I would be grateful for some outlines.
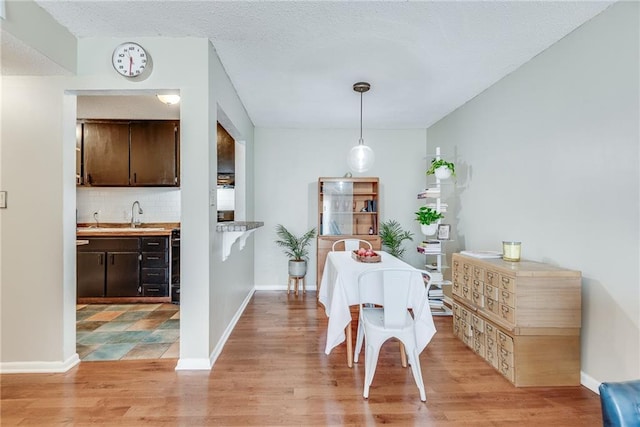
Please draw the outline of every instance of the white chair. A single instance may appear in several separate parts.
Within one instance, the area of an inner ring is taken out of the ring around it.
[[[372,245],[369,241],[358,239],[342,239],[334,242],[332,246],[332,251],[338,251],[341,249],[337,249],[340,245],[344,244],[344,249],[341,251],[349,251],[358,250],[361,246],[369,249],[373,249]]]
[[[420,270],[405,268],[382,268],[361,273],[358,278],[358,284],[360,307],[359,322],[354,359],[356,363],[364,340],[365,344],[365,360],[364,399],[369,397],[369,389],[375,373],[380,349],[383,343],[390,338],[396,338],[402,343],[405,349],[415,382],[420,392],[421,401],[426,401],[426,395],[420,366],[419,355],[416,344],[414,318],[408,310],[409,304],[409,296],[412,280],[416,280],[415,275],[419,275],[422,281]],[[418,316],[423,307],[417,307],[414,314]],[[377,304],[377,307],[370,307],[367,303]]]

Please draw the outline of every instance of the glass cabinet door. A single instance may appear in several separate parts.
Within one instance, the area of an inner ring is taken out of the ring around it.
[[[322,208],[321,235],[349,235],[353,234],[353,212],[354,208],[353,195],[353,182],[325,182],[322,187],[322,192],[323,196],[322,203]]]

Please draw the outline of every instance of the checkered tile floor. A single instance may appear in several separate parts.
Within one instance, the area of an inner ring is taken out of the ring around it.
[[[179,306],[172,304],[120,304],[116,305],[102,304],[88,304],[86,305],[77,305],[76,318],[77,333],[76,344],[77,352],[82,361],[140,359],[179,358]]]

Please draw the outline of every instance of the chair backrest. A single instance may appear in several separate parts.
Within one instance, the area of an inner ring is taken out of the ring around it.
[[[373,249],[371,243],[365,240],[357,239],[342,239],[334,242],[332,246],[332,251],[341,251],[337,248],[344,247],[343,251],[349,251],[358,250],[361,246],[369,249]]]
[[[412,280],[422,280],[420,271],[412,268],[380,268],[363,272],[358,277],[358,286],[361,311],[364,304],[375,304],[382,305],[384,309],[384,327],[390,329],[401,328],[405,326],[407,310],[410,305],[409,300]]]

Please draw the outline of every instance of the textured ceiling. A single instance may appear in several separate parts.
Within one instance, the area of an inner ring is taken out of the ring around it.
[[[354,82],[363,81],[371,82],[371,90],[364,94],[364,128],[424,128],[454,110],[609,6],[613,1],[588,2],[582,1],[483,1],[469,2],[393,1],[389,2],[345,1],[244,2],[236,1],[39,1],[41,6],[79,38],[101,36],[134,38],[153,36],[176,37],[205,37],[211,40],[254,124],[261,127],[324,128],[351,128],[359,126],[359,95],[351,89]]]

